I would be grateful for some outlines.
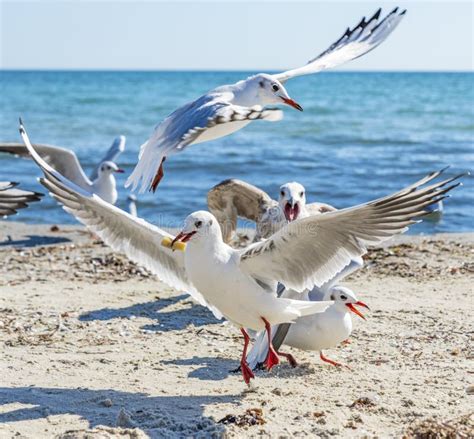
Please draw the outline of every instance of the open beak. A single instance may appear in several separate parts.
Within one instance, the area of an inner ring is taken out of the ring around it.
[[[303,111],[303,109],[297,102],[290,98],[287,98],[280,96],[284,103],[300,111]]]
[[[289,202],[285,204],[284,211],[285,218],[290,222],[296,220],[299,214],[299,205],[297,204],[293,205]]]
[[[125,173],[125,171],[123,169],[119,168],[114,172],[119,173]]]
[[[353,304],[351,303],[347,303],[346,305],[349,309],[351,311],[363,319],[366,320],[365,316],[353,305],[356,305],[361,306],[369,310],[371,309],[364,303],[360,301],[358,301]]]
[[[193,231],[188,233],[182,232],[180,232],[172,241],[170,246],[172,250],[174,245],[177,242],[184,242],[184,243],[190,240],[192,236],[197,232],[195,231]]]

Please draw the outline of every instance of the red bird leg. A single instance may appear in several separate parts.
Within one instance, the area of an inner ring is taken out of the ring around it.
[[[293,355],[279,351],[277,351],[277,353],[279,356],[283,356],[289,363],[293,368],[297,367],[298,364]]]
[[[273,347],[271,333],[271,327],[268,321],[263,317],[261,317],[264,322],[266,331],[267,333],[269,349],[268,347],[268,353],[265,361],[265,365],[268,371],[270,371],[273,367],[274,366],[279,364],[280,362],[279,358],[274,348]]]
[[[166,157],[163,157],[158,170],[154,178],[150,188],[151,191],[155,192],[158,186],[164,175],[163,164],[166,159]]]
[[[323,352],[321,350],[320,352],[320,356],[321,360],[330,364],[337,367],[345,367],[351,370],[351,369],[349,366],[339,363],[324,356]]]
[[[250,340],[250,338],[248,334],[244,328],[240,328],[242,333],[244,337],[244,346],[242,354],[240,366],[244,380],[247,385],[249,384],[251,379],[254,378],[254,375],[248,364],[246,360],[247,354],[247,350]]]

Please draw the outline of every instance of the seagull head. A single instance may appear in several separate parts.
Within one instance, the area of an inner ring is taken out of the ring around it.
[[[353,313],[365,320],[365,316],[354,306],[356,305],[371,310],[364,302],[358,300],[354,292],[349,289],[349,288],[341,286],[336,286],[331,289],[330,300],[334,300],[336,306],[342,308],[340,309],[348,310]]]
[[[286,220],[290,222],[296,220],[300,215],[303,210],[305,210],[306,202],[305,194],[305,190],[304,186],[299,183],[295,182],[291,182],[285,184],[280,187],[279,200],[279,205],[285,216]]]
[[[291,98],[283,85],[271,75],[265,74],[259,74],[252,78],[256,82],[258,91],[257,94],[261,104],[265,105],[274,104],[281,104],[283,103],[303,112],[303,108],[295,101]]]
[[[110,161],[105,161],[100,164],[98,172],[99,177],[105,175],[110,175],[114,173],[124,173],[124,170],[118,167],[114,162]]]
[[[214,237],[220,237],[221,234],[217,220],[212,214],[206,211],[198,211],[189,215],[185,220],[184,227],[173,240],[171,244],[171,249],[176,242],[187,242],[191,240],[194,242],[202,240],[203,238]]]

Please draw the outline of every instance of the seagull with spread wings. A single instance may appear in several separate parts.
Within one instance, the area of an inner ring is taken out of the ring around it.
[[[115,162],[119,155],[124,151],[126,139],[125,136],[118,136],[114,141],[103,157],[94,168],[89,178],[87,177],[74,151],[62,147],[44,144],[35,144],[35,149],[41,157],[57,171],[83,189],[89,192],[94,193],[106,201],[113,204],[117,201],[118,195],[116,187],[116,181],[114,173],[123,173],[124,171],[118,167]],[[0,153],[7,153],[26,158],[31,158],[27,149],[22,143],[8,143],[4,142],[0,144]]]
[[[161,244],[164,238],[171,239],[170,235],[161,229],[129,214],[84,190],[57,172],[38,155],[29,140],[24,127],[20,124],[20,133],[33,158],[43,171],[44,177],[40,181],[63,206],[65,210],[74,216],[115,250],[123,252],[133,261],[151,270],[161,280],[178,290],[187,292],[219,315],[223,316],[240,328],[245,340],[241,363],[242,373],[246,384],[254,376],[246,361],[247,350],[250,340],[246,328],[266,331],[268,339],[268,350],[265,362],[268,370],[279,363],[278,353],[273,348],[271,338],[271,326],[281,323],[291,322],[302,316],[322,312],[334,302],[325,301],[315,302],[278,298],[276,292],[278,282],[298,292],[322,285],[367,251],[367,246],[377,244],[396,234],[403,232],[420,217],[426,213],[425,207],[445,197],[448,192],[460,184],[454,182],[460,175],[420,188],[430,176],[396,193],[365,204],[320,215],[312,216],[292,222],[263,242],[253,244],[243,249],[234,249],[224,243],[218,222],[212,214],[204,211],[194,212],[186,218],[184,228],[171,242],[169,248]],[[184,253],[172,250],[178,241],[188,243]]]
[[[166,158],[182,151],[191,145],[213,140],[231,134],[255,120],[279,121],[282,117],[282,111],[275,109],[264,109],[266,105],[285,104],[302,111],[302,107],[290,97],[284,85],[289,80],[298,76],[316,73],[339,65],[364,55],[377,47],[392,33],[404,16],[406,11],[401,12],[396,8],[382,19],[380,8],[368,21],[364,17],[353,29],[348,28],[341,37],[327,49],[303,66],[277,74],[257,74],[234,84],[221,86],[207,93],[196,100],[177,109],[156,126],[151,136],[140,148],[139,161],[126,183],[126,187],[131,186],[133,191],[139,187],[141,193],[148,189],[155,191],[164,174],[163,165]]]

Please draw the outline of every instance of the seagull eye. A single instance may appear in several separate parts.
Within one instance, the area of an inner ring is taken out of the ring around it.
[[[272,87],[273,91],[277,92],[279,90],[279,86],[277,84],[273,84]]]
[[[347,301],[347,296],[343,295],[340,296],[341,300],[345,301],[346,299]]]
[[[196,221],[195,223],[195,227],[198,228],[200,228],[202,225],[202,221]]]
[[[300,192],[300,197],[303,197],[304,196],[304,192],[302,192],[304,191]]]
[[[280,193],[280,194],[282,197],[285,196],[285,192],[282,190]]]

